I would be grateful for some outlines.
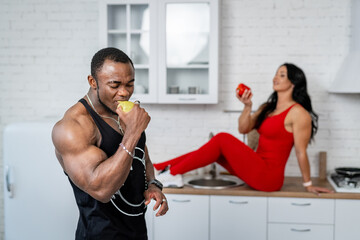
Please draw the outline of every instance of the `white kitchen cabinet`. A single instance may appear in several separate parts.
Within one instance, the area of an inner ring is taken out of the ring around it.
[[[127,53],[134,62],[135,70],[135,90],[132,100],[137,99],[144,103],[200,104],[218,103],[218,0],[118,0],[102,0],[100,10],[100,37],[101,47],[116,47]]]
[[[166,194],[169,206],[169,210],[166,215],[154,218],[154,239],[159,240],[181,240],[188,239],[205,240],[209,240],[209,196],[205,195],[193,195],[171,194]]]
[[[353,200],[337,199],[335,202],[335,240],[356,240],[360,239],[359,215],[360,213],[360,200]]]
[[[190,1],[168,0],[160,0],[159,23],[159,45],[164,47],[159,47],[159,102],[166,103],[217,103],[218,99],[217,93],[218,79],[218,0],[200,0]]]
[[[248,197],[226,196],[210,196],[210,240],[227,239],[225,240],[248,239],[265,240],[267,236],[267,197]]]
[[[303,198],[269,197],[226,196],[178,194],[166,194],[170,208],[166,216],[153,218],[153,225],[149,224],[150,230],[149,239],[207,239],[211,240],[224,239],[251,239],[283,240],[287,239],[296,240],[328,240],[359,239],[360,231],[358,220],[358,214],[360,210],[360,200],[354,200]],[[148,212],[153,212],[149,208]]]
[[[273,197],[268,199],[268,240],[283,239],[302,239],[306,240],[315,239],[320,239],[329,240],[334,238],[334,206],[335,200],[331,199],[320,199],[298,198],[277,198]]]
[[[120,49],[126,53],[132,60],[135,68],[135,88],[133,96],[133,100],[137,99],[143,102],[153,103],[157,101],[157,58],[158,54],[157,45],[157,6],[156,1],[144,0],[122,0],[118,1],[114,0],[105,0],[100,2],[100,48],[109,47],[115,47]]]
[[[329,225],[307,224],[289,224],[271,223],[268,227],[268,240],[333,240],[333,225]]]

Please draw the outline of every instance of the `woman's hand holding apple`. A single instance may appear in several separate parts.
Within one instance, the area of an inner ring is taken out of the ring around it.
[[[252,101],[251,99],[253,95],[250,88],[244,84],[242,83],[240,83],[236,89],[236,97],[246,106],[252,106]]]

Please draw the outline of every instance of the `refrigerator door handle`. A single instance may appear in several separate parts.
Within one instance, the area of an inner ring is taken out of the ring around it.
[[[10,168],[7,164],[7,166],[5,166],[5,176],[6,184],[6,188],[9,194],[9,198],[13,198],[14,196],[13,185],[14,184],[10,183]]]

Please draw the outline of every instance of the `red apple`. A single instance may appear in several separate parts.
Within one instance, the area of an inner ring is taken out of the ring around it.
[[[244,84],[242,83],[240,83],[237,88],[238,89],[236,89],[240,97],[241,97],[245,90],[250,90],[250,88]]]

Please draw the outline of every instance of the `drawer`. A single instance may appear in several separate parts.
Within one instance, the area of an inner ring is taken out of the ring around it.
[[[331,224],[334,224],[334,199],[326,199],[292,198],[269,198],[269,222],[299,223]]]
[[[334,229],[333,225],[320,225],[298,224],[268,224],[268,240],[284,240],[282,239],[291,240],[333,240],[333,233]]]

